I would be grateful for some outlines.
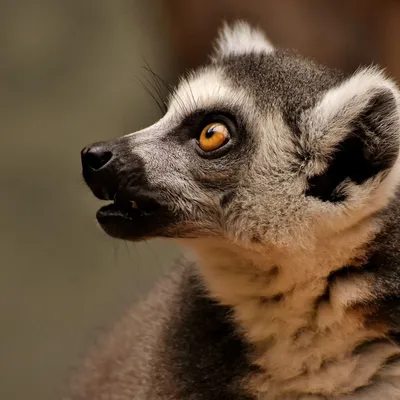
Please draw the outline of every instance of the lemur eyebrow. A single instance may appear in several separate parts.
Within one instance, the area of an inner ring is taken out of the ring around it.
[[[202,120],[208,120],[213,121],[213,120],[217,121],[221,119],[227,118],[236,124],[238,119],[236,110],[229,109],[226,107],[222,107],[220,108],[208,108],[210,109],[204,108],[198,109],[190,113],[190,114],[183,118],[182,123],[185,124],[189,124],[198,122],[202,122]]]

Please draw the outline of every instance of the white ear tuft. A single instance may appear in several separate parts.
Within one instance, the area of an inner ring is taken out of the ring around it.
[[[271,53],[274,49],[272,45],[261,30],[250,26],[249,24],[243,21],[236,21],[230,25],[225,22],[219,32],[214,48],[212,59],[214,61],[219,58],[231,55],[237,55],[249,53]]]

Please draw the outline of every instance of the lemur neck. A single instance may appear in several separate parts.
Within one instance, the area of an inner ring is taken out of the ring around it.
[[[314,299],[324,294],[327,288],[328,278],[333,272],[350,265],[362,267],[365,260],[367,245],[379,231],[380,227],[378,222],[371,220],[366,220],[349,229],[330,236],[317,239],[307,247],[278,248],[273,246],[261,249],[240,247],[227,241],[211,239],[207,240],[199,240],[195,245],[195,251],[198,255],[201,271],[212,294],[218,298],[224,304],[235,307],[240,306],[254,300],[261,300],[264,305],[280,302],[294,296],[297,290],[304,287],[304,292],[301,296],[301,303],[305,302],[307,298]],[[308,304],[299,304],[295,307],[304,309]],[[342,294],[342,303],[348,302]]]
[[[349,381],[351,373],[365,359],[353,356],[354,350],[364,342],[383,337],[386,333],[383,327],[368,326],[364,323],[367,313],[361,304],[371,296],[371,283],[367,275],[361,273],[356,279],[345,276],[340,279],[331,279],[333,273],[349,265],[362,269],[365,246],[378,230],[376,224],[366,221],[358,226],[329,238],[318,240],[310,249],[269,250],[264,253],[248,251],[224,244],[202,243],[197,248],[202,272],[211,293],[223,303],[233,307],[236,321],[241,327],[247,339],[255,347],[254,362],[266,372],[260,375],[257,387],[266,387],[269,393],[280,392],[283,381],[286,387],[309,393],[330,394],[332,389],[323,378],[323,374],[329,376],[326,361],[339,360],[332,367],[344,371],[343,376],[332,378],[337,393],[341,393],[341,387],[351,388],[353,383]],[[398,348],[388,344],[385,348],[375,350],[379,353],[372,363],[372,371],[375,364],[377,369],[388,354],[397,353]],[[366,371],[360,381],[354,382],[355,386],[366,383],[372,376]]]

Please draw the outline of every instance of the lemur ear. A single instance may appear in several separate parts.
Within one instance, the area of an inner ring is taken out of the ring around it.
[[[249,53],[268,53],[274,50],[272,45],[261,30],[252,27],[247,23],[243,21],[236,21],[235,23],[229,24],[225,22],[219,32],[214,45],[214,51],[211,57],[213,61],[223,57],[226,57],[232,55],[237,55]]]
[[[301,119],[300,126],[301,135],[300,144],[304,166],[308,180],[308,190],[306,194],[317,197],[324,201],[343,201],[347,196],[351,185],[361,185],[373,178],[384,179],[395,164],[399,155],[400,133],[399,104],[399,92],[394,83],[384,76],[382,72],[374,68],[367,68],[358,72],[338,86],[327,91],[315,106],[304,112]]]

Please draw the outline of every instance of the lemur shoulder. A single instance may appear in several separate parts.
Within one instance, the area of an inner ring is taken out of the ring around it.
[[[114,201],[98,210],[97,220],[110,236],[135,241],[158,236],[177,241],[188,249],[188,253],[143,302],[127,315],[93,351],[75,379],[68,400],[339,400],[400,399],[400,260],[399,155],[400,135],[399,92],[392,80],[376,67],[362,68],[350,77],[309,60],[293,52],[274,48],[261,31],[242,22],[222,27],[209,63],[184,77],[169,99],[167,113],[152,126],[108,142],[97,143],[82,150],[83,177],[97,198]]]

